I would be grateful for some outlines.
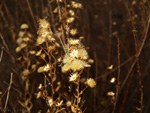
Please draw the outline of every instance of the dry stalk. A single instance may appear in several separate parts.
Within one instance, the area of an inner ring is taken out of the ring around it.
[[[10,82],[8,89],[7,96],[4,108],[5,113],[6,112],[7,104],[9,99],[9,95],[12,83],[13,83],[12,79],[13,75],[13,73],[11,73]]]
[[[119,93],[120,89],[120,42],[118,37],[116,35],[117,41],[117,50],[118,56],[117,54],[118,58],[117,57],[118,61],[118,71],[117,80],[116,91],[115,95],[116,93],[115,99],[113,111],[112,113],[115,113],[115,111],[117,103]]]
[[[2,61],[3,53],[3,47],[1,47],[2,49],[0,57],[0,63]]]

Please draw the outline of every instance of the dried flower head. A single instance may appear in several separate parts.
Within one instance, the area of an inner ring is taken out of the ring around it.
[[[29,37],[25,37],[24,36],[23,41],[27,42],[31,39]]]
[[[39,37],[36,42],[39,46],[40,45],[46,41],[46,39],[44,38]]]
[[[111,65],[106,69],[112,70],[113,69],[113,65]]]
[[[44,66],[43,70],[46,72],[50,70],[50,65],[48,64],[45,66]]]
[[[114,83],[116,79],[114,76],[112,79],[111,77],[110,83]]]
[[[37,94],[36,98],[38,99],[39,98],[42,96],[42,92],[40,90]]]
[[[66,104],[67,107],[70,107],[71,105],[71,101],[67,101]]]
[[[22,43],[23,39],[24,38],[20,37],[17,39],[17,44],[20,45]]]
[[[55,38],[51,37],[53,36],[49,34],[48,33],[47,38],[49,41],[55,41]]]
[[[50,25],[48,21],[44,19],[40,19],[39,22],[39,28],[48,28]]]
[[[20,31],[18,35],[19,35],[20,39],[21,38],[24,36],[25,32],[24,31]]]
[[[25,43],[21,43],[20,47],[23,48],[24,48],[28,45]]]
[[[94,79],[92,78],[88,78],[86,82],[86,83],[89,87],[94,88],[96,85],[96,83]]]
[[[26,76],[27,75],[29,75],[30,71],[27,69],[23,69],[25,70],[21,73]]]
[[[58,13],[58,7],[56,7],[53,11],[54,13]]]
[[[77,34],[77,29],[71,29],[70,32],[71,35],[73,36]]]
[[[33,73],[36,69],[36,64],[34,64],[31,66],[31,67]]]
[[[71,23],[76,19],[74,17],[71,17],[67,19],[66,21],[67,23]]]
[[[70,64],[65,64],[62,68],[62,72],[66,72],[70,70]]]
[[[71,82],[75,81],[78,77],[78,73],[77,72],[72,74],[71,74],[69,78],[70,83]]]
[[[50,70],[50,65],[48,63],[47,65],[39,67],[37,71],[39,73],[46,72]]]
[[[75,14],[74,10],[69,10],[69,14],[72,16],[76,15]]]
[[[81,60],[75,59],[75,61],[74,59],[70,65],[70,68],[75,72],[80,70],[84,68],[84,64],[83,66],[84,62]]]
[[[49,107],[50,106],[54,105],[53,104],[53,99],[49,97],[48,100]]]
[[[80,3],[78,3],[74,1],[72,1],[71,4],[73,8],[77,8],[81,9],[82,8],[82,4]]]
[[[37,53],[33,50],[30,50],[29,53],[33,55],[33,54]]]
[[[93,59],[89,59],[88,62],[89,63],[91,64],[95,62],[94,61]]]
[[[114,96],[115,94],[115,93],[111,91],[106,94],[109,96]]]
[[[39,67],[37,71],[39,73],[45,72],[44,71],[44,67],[42,66],[43,67]]]
[[[49,33],[50,32],[46,29],[40,29],[37,34],[40,36],[38,37],[45,38],[46,38]]]
[[[74,39],[70,38],[68,43],[71,45],[78,45],[76,44],[80,45],[81,44],[79,39]]]
[[[73,49],[69,55],[73,58],[78,58],[79,56],[78,51],[79,50],[75,49],[74,50]]]
[[[73,60],[72,56],[71,58],[68,54],[66,54],[63,59],[63,63],[66,64],[66,63],[70,64]]]
[[[22,24],[20,28],[21,29],[28,29],[30,27],[26,24]]]
[[[79,49],[78,54],[81,59],[86,60],[88,59],[88,55],[87,51],[83,48],[81,49]]]
[[[47,54],[43,53],[39,56],[43,59],[45,59],[46,55]]]
[[[40,85],[39,83],[38,89],[42,90],[41,89],[43,88],[41,83]]]
[[[42,50],[41,48],[38,52],[37,50],[36,56],[40,56],[42,51]]]
[[[16,53],[20,52],[22,49],[21,47],[17,47],[16,49]]]

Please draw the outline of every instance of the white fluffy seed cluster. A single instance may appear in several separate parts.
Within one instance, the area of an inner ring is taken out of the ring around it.
[[[71,71],[75,72],[79,71],[85,67],[89,67],[92,65],[88,64],[87,59],[88,61],[88,54],[84,47],[82,45],[80,40],[78,39],[71,39],[73,38],[69,39],[68,44],[67,52],[64,57],[63,59],[63,63],[64,65],[62,67],[62,72],[64,72],[64,73],[70,70],[73,70]]]
[[[53,34],[50,27],[50,23],[45,19],[40,19],[39,22],[39,28],[38,33],[37,31],[38,37],[36,43],[39,45],[43,43],[47,40],[51,41],[55,41],[55,39],[52,34]]]
[[[88,78],[86,81],[86,83],[89,87],[94,88],[96,85],[96,83],[94,79],[92,78]]]
[[[22,24],[20,28],[21,28],[21,30],[18,35],[19,37],[17,40],[18,47],[17,45],[16,51],[17,53],[21,51],[23,48],[27,47],[28,42],[31,41],[31,35],[28,31],[27,33],[27,29],[30,27],[26,24]]]

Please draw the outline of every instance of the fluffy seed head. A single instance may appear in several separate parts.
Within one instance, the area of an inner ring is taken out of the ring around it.
[[[65,64],[62,68],[62,72],[64,72],[64,73],[70,70],[70,64]]]
[[[87,51],[83,48],[84,49],[79,49],[78,53],[80,58],[84,60],[87,60],[88,59],[88,55]]]
[[[71,35],[73,36],[77,34],[77,29],[71,29],[70,32]]]
[[[78,51],[79,50],[75,49],[71,51],[70,56],[74,58],[78,58],[79,54],[78,56]]]
[[[92,78],[88,78],[90,79],[87,79],[86,83],[89,87],[94,88],[96,85],[96,83],[94,79]]]
[[[68,54],[66,54],[63,59],[63,63],[66,64],[66,63],[70,64],[73,60],[72,56],[71,58]]]
[[[83,63],[83,61],[81,60],[75,59],[75,61],[74,59],[70,65],[70,68],[75,72],[80,70],[84,68]]]
[[[66,104],[67,107],[70,107],[71,105],[71,101],[67,101]]]
[[[50,26],[49,22],[44,19],[40,19],[39,22],[39,28],[48,28]]]

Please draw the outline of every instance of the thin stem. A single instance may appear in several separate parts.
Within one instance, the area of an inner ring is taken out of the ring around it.
[[[116,90],[116,94],[114,106],[113,111],[112,113],[115,113],[116,106],[118,98],[118,96],[120,88],[120,42],[118,37],[116,36],[117,37],[117,41],[118,45],[117,44],[118,48],[117,46],[118,50],[117,49],[118,53],[118,72],[117,81]]]
[[[10,84],[9,84],[7,96],[5,104],[4,110],[6,113],[6,109],[9,97],[10,89],[13,82],[12,80],[13,74],[14,73],[11,73]]]

